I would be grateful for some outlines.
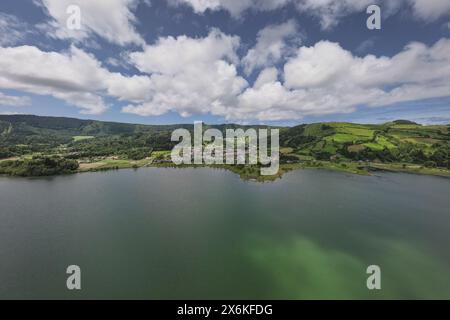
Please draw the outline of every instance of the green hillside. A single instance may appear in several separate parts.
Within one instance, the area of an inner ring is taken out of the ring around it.
[[[408,121],[400,120],[380,125],[367,125],[347,123],[325,123],[302,125],[285,130],[281,136],[281,145],[292,149],[290,156],[309,157],[320,160],[340,159],[353,160],[365,160],[384,162],[403,162],[425,164],[432,166],[448,167],[450,144],[450,125],[436,126],[424,126]]]
[[[192,131],[194,125],[143,125],[62,118],[25,115],[0,115],[0,173],[23,175],[44,175],[80,171],[143,166],[169,163],[170,151],[174,145],[170,140],[171,133],[178,128],[185,128]],[[280,140],[282,169],[288,170],[303,167],[324,167],[354,172],[359,172],[368,168],[391,169],[424,173],[446,173],[450,166],[450,125],[440,125],[426,126],[403,120],[381,124],[326,123],[306,124],[293,127],[280,127]],[[236,166],[233,171],[250,176],[259,171],[248,166],[244,168]],[[228,128],[249,128],[245,126],[228,124],[213,126],[204,125],[205,130],[210,127],[217,128],[223,132]]]

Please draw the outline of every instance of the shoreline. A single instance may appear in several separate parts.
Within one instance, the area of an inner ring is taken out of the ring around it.
[[[410,164],[388,163],[376,163],[364,164],[353,162],[344,162],[338,163],[326,161],[317,161],[313,164],[309,163],[302,163],[280,164],[280,168],[277,175],[269,176],[260,176],[259,166],[213,165],[176,165],[172,163],[154,163],[152,159],[134,160],[107,160],[89,163],[80,163],[80,168],[75,171],[46,176],[41,176],[25,175],[27,176],[3,174],[0,177],[37,178],[42,178],[91,172],[103,172],[124,169],[138,169],[147,167],[152,168],[209,168],[226,170],[238,175],[243,181],[266,182],[270,182],[282,179],[285,174],[292,171],[307,169],[323,170],[353,174],[358,175],[372,176],[374,172],[386,172],[425,175],[446,178],[450,178],[450,170],[443,168],[428,168],[418,165]]]

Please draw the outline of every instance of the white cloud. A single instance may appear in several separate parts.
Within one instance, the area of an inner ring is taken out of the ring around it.
[[[377,37],[373,37],[363,41],[359,44],[355,50],[356,53],[358,54],[362,54],[368,52],[369,50],[370,49],[374,47],[376,42]]]
[[[322,86],[335,81],[339,75],[344,74],[349,64],[351,64],[353,58],[351,53],[342,49],[337,43],[332,43],[325,41],[317,43],[314,47],[301,47],[298,51],[297,56],[289,61],[284,67],[286,86],[290,88],[315,87]]]
[[[239,1],[233,0],[166,0],[171,4],[175,5],[186,4],[191,6],[196,13],[203,13],[209,10],[213,11],[222,10],[226,10],[234,17],[241,17],[246,10],[267,11],[278,9],[290,4],[294,5],[300,12],[314,16],[320,21],[322,28],[327,29],[337,24],[340,18],[352,13],[359,11],[364,11],[368,5],[376,3],[383,0],[243,0]],[[386,6],[392,7],[392,1],[386,1]]]
[[[194,12],[198,13],[202,13],[209,9],[210,10],[215,11],[213,10],[218,10],[224,8],[223,5],[223,1],[219,0],[168,0],[169,4],[176,6],[178,5],[185,4],[190,5],[194,11]],[[242,1],[245,2],[247,1]]]
[[[246,73],[249,74],[256,68],[265,67],[273,65],[279,61],[284,57],[286,57],[287,51],[289,47],[286,43],[287,38],[294,38],[297,34],[297,40],[301,40],[298,35],[296,23],[292,20],[279,25],[270,25],[263,29],[258,33],[256,43],[254,47],[248,51],[246,55],[242,60]]]
[[[89,55],[73,46],[69,52],[64,54],[52,52],[44,52],[35,47],[29,46],[22,46],[13,48],[0,48],[0,87],[14,89],[42,95],[51,95],[55,97],[66,101],[83,109],[85,113],[95,114],[103,112],[106,108],[101,97],[93,92],[101,87],[100,82],[101,78],[98,71],[101,70],[97,61]]]
[[[299,11],[309,14],[318,18],[323,29],[327,29],[336,25],[341,18],[349,14],[356,12],[364,12],[367,7],[377,1],[371,0],[319,0],[321,1],[313,0],[297,0],[299,1],[294,1]]]
[[[285,5],[292,0],[239,0],[241,1],[233,0],[167,0],[170,4],[175,5],[179,5],[183,4],[190,5],[196,13],[203,13],[208,10],[215,11],[223,9],[228,11],[232,16],[237,17],[241,16],[243,12],[250,8],[257,10],[264,11],[268,11],[276,9],[281,7]]]
[[[368,6],[373,4],[377,4],[381,7],[383,19],[400,10],[405,11],[412,10],[415,17],[428,22],[434,21],[441,17],[450,13],[450,1],[446,0],[398,0],[394,1],[390,0],[306,0],[293,0],[301,12],[305,12],[317,17],[320,21],[322,28],[327,29],[334,26],[344,17],[350,14],[358,12],[365,12]]]
[[[239,1],[235,0],[167,0],[170,4],[175,5],[185,4],[191,6],[196,13],[203,13],[208,10],[216,11],[219,10],[225,10],[235,17],[241,17],[246,10],[264,11],[268,11],[284,7],[289,4],[295,5],[299,12],[311,15],[318,19],[323,29],[328,29],[336,25],[345,16],[358,12],[364,12],[369,5],[373,4],[377,4],[381,6],[384,19],[399,10],[412,10],[415,17],[429,22],[437,19],[450,13],[450,1],[446,0],[339,0],[243,0]]]
[[[114,67],[118,67],[123,65],[123,62],[122,61],[118,59],[113,57],[110,57],[106,59],[105,62],[107,64]]]
[[[0,115],[21,115],[24,113],[19,112],[9,111],[2,111],[1,110]]]
[[[144,103],[137,105],[130,105],[122,109],[125,112],[146,115],[158,115],[172,111],[177,112],[183,116],[188,116],[195,113],[204,113],[223,114],[227,107],[234,104],[237,95],[248,85],[245,79],[238,75],[235,65],[240,62],[235,52],[239,46],[239,38],[226,35],[217,30],[212,30],[206,38],[190,38],[185,36],[161,38],[153,45],[146,46],[143,51],[130,54],[130,60],[140,71],[151,75],[150,80],[149,95]]]
[[[415,15],[420,18],[426,21],[433,21],[449,13],[450,11],[450,0],[409,0],[413,7]]]
[[[245,79],[239,76],[235,66],[239,61],[236,51],[239,46],[239,38],[226,35],[217,30],[212,30],[207,37],[194,39],[183,36],[176,38],[162,38],[152,46],[146,46],[143,51],[130,54],[128,62],[134,65],[142,72],[149,75],[137,75],[126,77],[119,73],[113,73],[108,70],[92,55],[74,46],[66,52],[45,52],[33,46],[23,46],[11,48],[0,48],[0,88],[11,89],[42,95],[49,95],[81,108],[81,113],[96,114],[104,112],[107,108],[104,98],[108,96],[130,103],[123,111],[144,115],[157,115],[171,111],[178,112],[182,115],[211,112],[215,114],[223,114],[228,106],[235,105],[236,98],[248,84]]]
[[[241,39],[214,29],[205,37],[193,38],[185,36],[159,38],[154,44],[142,46],[142,50],[104,61],[112,65],[126,64],[139,70],[140,75],[127,76],[109,71],[98,59],[75,46],[64,52],[47,52],[32,46],[0,47],[0,88],[17,90],[40,95],[49,95],[80,108],[81,112],[91,114],[103,113],[107,108],[106,98],[113,98],[124,102],[123,112],[151,116],[174,112],[184,116],[209,113],[235,121],[299,119],[307,115],[319,115],[352,112],[359,106],[386,106],[394,103],[446,96],[450,96],[450,39],[443,39],[430,47],[420,43],[411,43],[401,52],[391,57],[356,56],[336,43],[321,41],[310,47],[294,45],[292,39],[297,34],[295,22],[290,21],[281,25],[270,26],[260,31],[256,44],[241,59],[238,54]],[[262,69],[252,87],[238,72],[238,66],[243,66],[247,74]],[[0,95],[0,101],[9,101],[9,105],[29,103],[26,99],[12,101],[10,96]],[[330,5],[335,0],[322,0],[322,6]]]
[[[15,16],[0,12],[0,46],[8,46],[17,44],[19,42],[24,40],[27,33],[28,33],[27,28],[27,24],[21,21]]]
[[[319,115],[352,112],[359,106],[385,106],[400,102],[413,101],[429,98],[450,96],[450,39],[443,39],[431,47],[418,43],[412,43],[401,52],[391,58],[368,55],[362,58],[354,56],[336,43],[322,41],[311,47],[302,47],[298,49],[297,55],[289,60],[284,67],[284,83],[279,82],[273,75],[273,71],[263,70],[254,87],[246,90],[239,98],[239,108],[229,111],[233,118],[244,119],[275,120],[297,119],[307,115]]]
[[[129,52],[125,51],[121,51],[119,54],[106,58],[103,60],[104,64],[117,68],[122,68],[128,70],[129,70],[134,67],[129,63],[129,59],[128,56]]]
[[[254,89],[260,89],[263,85],[277,81],[278,77],[278,70],[274,67],[270,67],[272,68],[267,68],[261,71],[256,80],[253,86]]]
[[[135,52],[130,54],[130,61],[135,64],[140,71],[148,73],[176,74],[190,67],[190,65],[201,63],[206,64],[213,63],[218,60],[223,59],[237,63],[239,59],[235,52],[240,43],[239,37],[233,36],[228,36],[216,29],[213,29],[206,38],[192,38],[185,36],[160,38],[154,45],[147,45],[142,52]]]
[[[18,107],[27,106],[31,104],[31,98],[26,96],[10,96],[0,92],[0,106],[9,106]]]
[[[126,106],[123,111],[147,116],[175,112],[184,116],[209,112],[235,121],[254,120],[276,120],[299,119],[307,115],[320,115],[353,112],[359,106],[384,106],[399,102],[412,101],[428,98],[448,96],[450,92],[450,40],[443,39],[430,48],[420,43],[411,43],[403,51],[392,57],[378,57],[371,55],[357,57],[336,43],[321,41],[310,47],[299,47],[293,56],[287,60],[281,73],[274,67],[269,67],[262,70],[252,87],[248,87],[246,81],[238,75],[234,64],[236,59],[235,53],[239,42],[237,38],[227,36],[215,30],[206,38],[195,39],[184,37],[160,39],[155,45],[146,47],[144,51],[131,54],[130,59],[140,71],[150,74],[150,93],[142,104]]]
[[[39,28],[47,32],[49,36],[62,39],[73,39],[77,41],[81,41],[86,39],[93,34],[95,34],[109,41],[120,45],[131,44],[144,44],[144,40],[136,31],[134,25],[136,22],[136,18],[131,10],[137,5],[137,0],[38,0],[34,1],[43,6],[52,19],[51,21],[40,25]],[[67,12],[68,5],[78,5],[81,10],[81,30],[71,30],[67,28],[67,20],[69,16]]]
[[[391,58],[368,55],[363,58],[355,57],[348,51],[341,48],[339,44],[326,41],[321,41],[313,47],[303,47],[298,50],[298,54],[287,63],[284,68],[287,87],[295,89],[317,87],[327,87],[353,84],[364,88],[378,86],[395,86],[399,84],[419,84],[434,83],[449,80],[450,72],[450,57],[448,53],[450,49],[450,39],[443,39],[430,48],[421,43],[411,43],[401,52]]]
[[[45,52],[33,46],[22,46],[10,48],[0,48],[0,88],[11,89],[42,95],[49,95],[81,108],[81,112],[87,114],[98,114],[103,112],[108,108],[102,96],[107,95],[123,100],[141,101],[149,84],[149,78],[141,76],[125,77],[118,73],[112,73],[102,67],[100,62],[91,55],[76,47],[72,46],[68,52],[59,53],[55,52]]]

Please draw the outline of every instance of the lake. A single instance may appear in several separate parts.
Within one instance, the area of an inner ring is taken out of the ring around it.
[[[406,174],[378,173],[372,177],[316,170],[292,171],[276,182],[262,183],[244,181],[231,172],[209,168],[184,169],[142,168],[138,170],[123,170],[34,179],[0,177],[0,298],[78,299],[82,298],[141,299],[372,299],[450,298],[450,179]],[[82,291],[69,291],[66,287],[66,268],[70,265],[81,266]],[[378,265],[381,269],[381,290],[368,290],[366,285],[368,265]]]

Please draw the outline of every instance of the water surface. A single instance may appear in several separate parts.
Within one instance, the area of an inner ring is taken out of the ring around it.
[[[142,168],[144,169],[81,174],[42,179],[24,179],[0,177],[0,298],[20,298],[61,299],[76,298],[201,299],[230,298],[234,299],[389,298],[450,298],[450,179],[404,174],[379,174],[370,177],[311,170],[294,171],[273,183],[246,182],[230,172],[206,168],[184,169]],[[66,267],[73,264],[80,265],[82,272],[82,290],[75,292],[66,290]],[[381,266],[382,291],[369,291],[366,286],[366,267],[373,264]]]

